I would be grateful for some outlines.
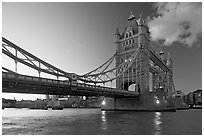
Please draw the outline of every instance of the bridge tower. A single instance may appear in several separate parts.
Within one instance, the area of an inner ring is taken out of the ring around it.
[[[116,79],[116,89],[129,90],[129,86],[133,84],[135,85],[135,91],[131,92],[137,92],[139,96],[133,97],[104,97],[106,104],[101,108],[107,110],[125,110],[148,111],[175,111],[174,106],[166,99],[168,90],[173,90],[173,76],[172,69],[173,71],[172,61],[170,57],[167,59],[163,57],[163,53],[158,54],[154,51],[150,45],[150,34],[149,29],[145,21],[141,15],[137,20],[131,12],[131,15],[129,16],[127,25],[122,33],[120,33],[118,28],[116,28],[114,43],[116,51],[116,68],[120,68],[119,66],[129,61],[130,63],[130,59],[134,59],[131,64],[128,68],[121,68],[125,69],[121,75],[120,71],[116,71],[116,73],[120,74]],[[134,55],[134,58],[130,57]],[[161,78],[159,82],[160,76]]]
[[[115,37],[115,43],[117,56],[116,57],[116,67],[122,63],[127,61],[130,57],[135,51],[135,50],[139,48],[138,54],[136,59],[134,62],[132,67],[130,67],[128,71],[122,76],[116,79],[116,88],[128,90],[128,88],[131,84],[135,84],[135,91],[138,92],[149,92],[149,44],[150,38],[148,28],[144,20],[143,20],[141,14],[138,20],[136,20],[135,16],[131,13],[130,17],[128,19],[128,25],[125,29],[121,36],[119,32],[118,28],[116,28]]]

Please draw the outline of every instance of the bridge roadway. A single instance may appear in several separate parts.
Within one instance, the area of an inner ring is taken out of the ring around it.
[[[2,92],[13,93],[18,93],[35,94],[39,94],[60,95],[64,95],[85,96],[95,96],[116,97],[134,97],[140,95],[136,92],[112,88],[101,86],[78,83],[72,84],[70,82],[66,81],[50,79],[37,77],[30,76],[17,74],[17,73],[2,72]]]

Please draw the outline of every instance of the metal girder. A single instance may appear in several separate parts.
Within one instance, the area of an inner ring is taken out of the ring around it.
[[[85,84],[77,83],[76,85],[72,85],[72,83],[67,81],[58,80],[43,78],[36,77],[23,75],[7,73],[8,72],[3,72],[2,75],[2,90],[3,92],[12,93],[19,93],[36,94],[40,94],[61,95],[77,95],[77,96],[81,95],[96,96],[119,97],[133,97],[138,96],[138,93],[136,92],[129,91],[118,89],[100,86]]]
[[[4,67],[2,67],[2,70],[4,70],[10,73],[17,74],[17,73]]]
[[[162,69],[165,71],[170,71],[169,67],[161,60],[159,56],[157,56],[151,49],[150,52],[150,59],[157,65]]]
[[[90,83],[104,83],[115,80],[118,77],[122,76],[132,65],[135,60],[138,53],[138,48],[131,56],[131,57],[124,62],[118,66],[112,69],[108,70],[104,70],[99,73],[95,74],[96,73],[89,73],[85,75],[79,76],[79,80]],[[109,62],[107,67],[106,65],[106,69],[107,69],[109,65],[110,67],[110,63]],[[112,64],[112,61],[111,62]]]
[[[64,77],[71,79],[72,79],[72,73],[68,73],[42,60],[28,52],[19,47],[3,37],[2,38],[2,42],[3,40],[2,47],[3,47],[2,50],[3,53],[16,61],[28,66],[40,72],[48,73],[49,74],[59,77],[59,76]],[[24,57],[26,58],[19,57],[10,51],[7,47],[14,49],[15,51],[19,53]],[[35,63],[36,61],[39,65],[38,67]],[[41,67],[44,66],[44,68]]]
[[[115,59],[116,55],[115,53],[110,59],[103,64],[97,68],[81,76],[84,77],[95,74],[103,73],[109,66],[113,61]]]

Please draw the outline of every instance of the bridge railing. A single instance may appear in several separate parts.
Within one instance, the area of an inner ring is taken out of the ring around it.
[[[77,86],[82,87],[90,88],[97,89],[101,90],[99,89],[113,92],[127,93],[130,93],[131,91],[119,89],[108,87],[101,86],[97,85],[92,85],[80,83],[78,83]]]
[[[36,77],[32,76],[28,76],[17,74],[2,72],[2,78],[12,79],[19,80],[24,80],[29,82],[46,83],[57,85],[70,85],[68,81],[64,81],[51,79]]]
[[[112,93],[124,94],[126,93],[130,95],[131,93],[134,96],[136,93],[132,91],[133,92],[125,90],[124,90],[108,87],[96,85],[92,85],[83,83],[78,83],[75,85],[71,85],[71,83],[67,81],[57,80],[45,78],[36,77],[32,76],[28,76],[17,74],[5,72],[2,72],[2,78],[5,80],[11,80],[17,82],[23,82],[35,84],[34,83],[41,85],[45,85],[60,86],[66,87],[71,86],[79,88],[81,87],[82,89],[84,88],[88,90],[92,89],[93,90],[102,92],[101,91]]]

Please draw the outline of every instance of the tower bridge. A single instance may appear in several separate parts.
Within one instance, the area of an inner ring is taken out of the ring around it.
[[[128,19],[127,26],[121,34],[118,28],[116,28],[114,44],[117,52],[107,61],[97,68],[83,75],[78,75],[74,73],[70,73],[60,69],[48,63],[26,51],[3,37],[2,40],[2,53],[13,59],[15,63],[15,72],[10,70],[11,69],[2,67],[2,88],[3,92],[12,93],[45,94],[56,95],[74,95],[79,96],[83,95],[90,96],[105,96],[104,101],[107,103],[101,108],[107,110],[125,110],[148,111],[174,111],[175,108],[171,101],[171,97],[175,93],[175,89],[173,79],[173,62],[169,54],[165,58],[163,51],[156,53],[151,46],[149,29],[145,21],[141,16],[137,20],[132,13]],[[21,63],[37,71],[40,77],[32,76],[28,76],[23,74],[19,74],[17,70],[17,63]],[[41,78],[41,72],[56,76],[57,79]],[[116,82],[116,87],[108,87],[104,85],[107,83],[111,83]],[[129,91],[129,86],[134,85],[134,91]],[[59,80],[59,76],[63,78],[67,80]],[[115,59],[116,64],[112,67]]]

